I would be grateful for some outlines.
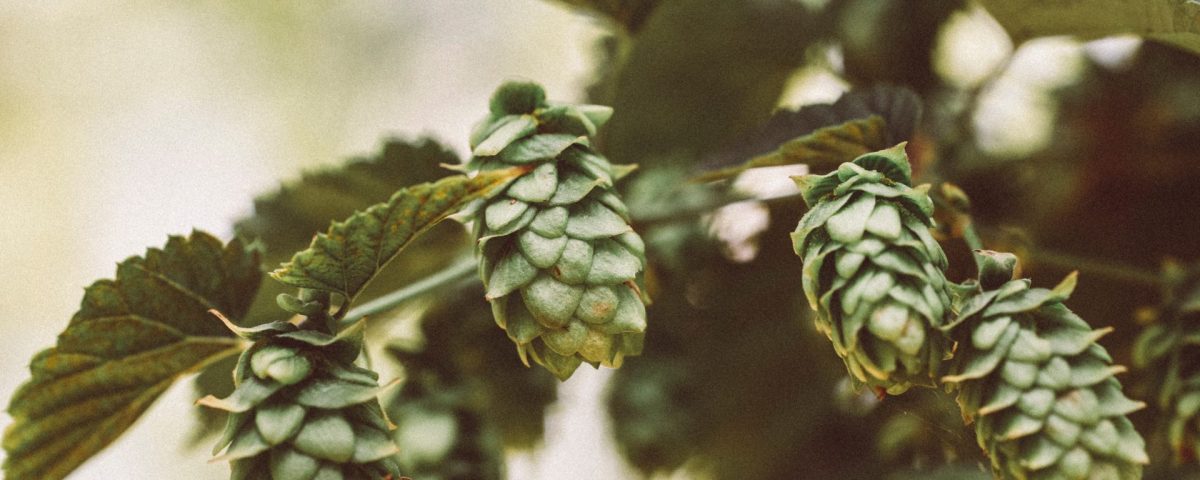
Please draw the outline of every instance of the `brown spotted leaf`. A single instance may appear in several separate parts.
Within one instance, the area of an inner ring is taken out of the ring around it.
[[[414,239],[439,222],[475,200],[484,198],[522,173],[527,169],[517,168],[485,172],[471,178],[460,176],[448,177],[436,182],[420,184],[397,191],[389,201],[375,205],[355,214],[344,221],[334,223],[327,232],[318,234],[313,240],[309,248],[296,254],[290,261],[271,273],[272,277],[291,286],[321,290],[340,294],[352,300],[383,267]]]
[[[262,279],[257,252],[236,239],[227,245],[199,230],[188,237],[171,237],[163,249],[149,248],[143,257],[132,257],[118,264],[116,279],[98,281],[86,289],[81,306],[54,347],[38,353],[31,362],[32,379],[17,390],[7,408],[15,422],[4,432],[3,445],[8,455],[3,468],[8,479],[60,480],[123,433],[176,379],[241,350],[243,344],[207,311],[214,308],[235,319],[242,318]]]

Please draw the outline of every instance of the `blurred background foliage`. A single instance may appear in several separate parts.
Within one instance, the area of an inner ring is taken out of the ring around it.
[[[438,163],[456,163],[491,88],[505,78],[524,77],[546,84],[552,98],[614,105],[615,113],[599,144],[613,161],[642,167],[622,186],[649,248],[648,287],[653,297],[645,354],[612,373],[583,370],[561,387],[541,370],[522,367],[473,282],[438,290],[371,323],[375,366],[406,381],[388,404],[414,478],[593,478],[832,479],[989,478],[982,455],[949,399],[924,389],[885,399],[853,388],[827,340],[815,331],[799,289],[800,265],[786,236],[804,210],[786,176],[804,170],[782,167],[704,186],[686,182],[696,173],[744,161],[821,127],[879,115],[889,144],[907,139],[919,182],[953,182],[971,198],[970,213],[988,247],[1016,251],[1034,284],[1047,287],[1072,269],[1082,273],[1070,306],[1093,325],[1117,328],[1103,342],[1119,363],[1130,365],[1135,337],[1161,319],[1163,261],[1195,266],[1200,248],[1200,71],[1198,14],[1157,1],[1131,25],[1114,12],[1056,7],[1023,18],[1001,2],[886,0],[655,0],[463,1],[347,5],[223,3],[167,6],[127,0],[112,11],[85,3],[59,7],[6,5],[0,32],[0,164],[6,172],[2,226],[18,234],[0,249],[7,295],[0,305],[6,335],[5,365],[19,365],[65,324],[81,286],[108,273],[108,263],[194,225],[263,241],[268,269],[289,256],[332,220],[384,199],[401,186],[443,176]],[[156,460],[187,409],[161,406],[148,419],[154,434],[135,433],[75,474],[79,478],[111,478],[112,472],[174,472],[202,463],[194,453]],[[460,226],[446,224],[411,248],[366,295],[384,294],[446,267],[469,248]],[[1132,417],[1153,448],[1147,478],[1200,478],[1193,467],[1175,465],[1166,434],[1170,406],[1142,411]],[[958,281],[973,275],[971,258],[948,216],[941,232]],[[1134,396],[1155,405],[1161,371],[1137,368],[1123,380]],[[199,375],[194,389],[220,395],[228,387],[228,367]],[[278,286],[265,285],[249,315],[258,323],[268,318]],[[332,160],[363,150],[387,133],[399,133],[371,155],[340,165]],[[224,465],[186,470],[188,478],[222,478]],[[25,370],[5,369],[2,394],[8,397]],[[159,403],[185,402],[200,395],[185,387]],[[1150,31],[1150,41],[1114,34]],[[443,143],[413,135],[432,131]]]

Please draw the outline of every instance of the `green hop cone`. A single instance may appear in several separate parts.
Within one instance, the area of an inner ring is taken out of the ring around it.
[[[944,272],[947,257],[929,232],[933,207],[926,186],[911,188],[911,169],[902,144],[887,150],[866,154],[826,175],[809,175],[796,179],[810,208],[792,235],[794,250],[803,260],[803,288],[812,308],[817,311],[816,326],[832,340],[835,350],[855,379],[897,395],[914,385],[933,385],[948,344],[938,328],[944,323],[950,304]]]
[[[1165,287],[1163,306],[1158,315],[1158,321],[1145,329],[1136,342],[1133,357],[1136,366],[1146,371],[1155,383],[1154,388],[1157,393],[1157,406],[1167,419],[1167,437],[1176,460],[1181,463],[1196,463],[1200,456],[1200,270],[1193,266],[1190,272],[1173,263],[1164,271]]]
[[[389,425],[378,402],[378,374],[353,364],[361,349],[362,323],[347,329],[336,337],[313,330],[300,329],[289,322],[276,322],[245,329],[229,325],[237,334],[254,342],[241,356],[234,372],[237,388],[228,398],[220,399],[210,396],[197,401],[201,405],[229,412],[226,428],[214,451],[215,459],[232,461],[232,480],[376,480],[398,476],[397,468],[392,458],[398,451],[389,432]]]
[[[1075,287],[1074,273],[1052,290],[1031,288],[1028,279],[1011,280],[1016,261],[1012,254],[983,251],[976,253],[980,266],[980,279],[958,307],[959,316],[945,327],[958,344],[950,375],[942,380],[958,387],[958,403],[967,422],[974,421],[977,441],[989,456],[998,479],[1141,479],[1142,465],[1148,462],[1144,442],[1125,415],[1145,407],[1143,403],[1127,399],[1114,375],[1124,371],[1096,341],[1112,329],[1094,330],[1063,304]]]
[[[474,214],[480,271],[496,322],[506,330],[526,365],[529,357],[564,381],[582,362],[618,368],[625,356],[640,354],[646,322],[645,300],[638,282],[645,265],[643,240],[631,228],[627,208],[612,185],[632,169],[615,166],[591,148],[589,138],[611,113],[607,107],[548,104],[541,86],[525,83],[507,83],[498,89],[491,102],[491,113],[477,128],[470,141],[474,152],[465,169],[476,172],[522,165],[529,170],[494,197],[469,208],[467,215]]]

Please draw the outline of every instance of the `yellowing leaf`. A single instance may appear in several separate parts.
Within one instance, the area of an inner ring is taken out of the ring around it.
[[[1085,40],[1120,34],[1134,34],[1200,54],[1200,3],[1181,0],[985,0],[981,2],[987,10],[1009,33],[1018,42],[1041,36],[1068,35],[1077,36]]]
[[[4,467],[6,478],[47,480],[63,478],[123,433],[177,378],[241,350],[242,344],[207,310],[216,309],[235,318],[243,316],[261,281],[258,253],[236,240],[225,245],[210,235],[196,231],[189,238],[171,237],[164,249],[149,249],[143,257],[132,257],[119,264],[115,280],[100,280],[87,288],[80,308],[58,340],[57,345],[36,355],[31,362],[32,379],[15,392],[8,408],[15,421],[5,432],[2,445],[8,454]]]
[[[799,164],[808,164],[811,170],[830,170],[845,162],[849,162],[864,154],[886,148],[886,141],[885,123],[881,116],[874,115],[867,118],[851,120],[841,124],[823,128],[784,143],[773,152],[753,158],[740,165],[707,172],[694,178],[694,181],[705,182],[731,178],[751,168]]]
[[[520,167],[482,173],[472,178],[461,176],[448,177],[437,182],[417,185],[396,192],[389,201],[376,205],[355,214],[345,221],[334,223],[326,233],[318,234],[308,249],[298,253],[287,263],[270,274],[277,280],[296,287],[317,289],[342,294],[348,299],[354,299],[378,271],[419,235],[472,201],[485,197],[498,187],[506,184],[528,169]]]

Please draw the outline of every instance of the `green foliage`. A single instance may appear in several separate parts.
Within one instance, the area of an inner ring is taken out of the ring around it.
[[[865,119],[855,119],[836,125],[822,128],[781,144],[775,151],[752,158],[741,165],[708,172],[697,177],[695,181],[710,181],[735,177],[746,170],[753,168],[799,164],[807,164],[811,170],[821,171],[831,170],[843,163],[852,161],[862,155],[886,148],[885,139],[885,123],[880,116],[872,116]]]
[[[220,458],[233,461],[233,478],[374,478],[398,473],[392,456],[398,451],[389,435],[389,425],[376,399],[378,374],[354,365],[362,349],[362,321],[334,336],[354,299],[382,268],[419,235],[466,204],[480,200],[527,169],[518,167],[491,171],[472,177],[456,176],[399,190],[387,202],[374,205],[342,222],[335,222],[324,235],[319,233],[308,250],[300,252],[273,274],[283,283],[301,287],[298,296],[282,294],[276,298],[280,308],[306,318],[299,323],[273,322],[245,329],[226,321],[230,329],[256,343],[244,353],[234,371],[236,389],[227,398],[205,397],[200,404],[230,412],[225,431],[214,452],[229,448]],[[329,313],[331,294],[340,294],[346,300],[335,316]]]
[[[385,202],[402,186],[435,181],[447,175],[447,170],[441,166],[459,163],[458,156],[433,140],[423,139],[412,141],[392,139],[385,142],[377,155],[352,159],[344,165],[304,173],[299,180],[283,184],[277,191],[257,198],[254,203],[254,214],[237,222],[234,228],[239,236],[262,243],[264,247],[263,262],[271,270],[290,259],[294,253],[308,247],[315,232],[323,231],[334,221],[344,219],[377,203]],[[446,224],[435,228],[414,241],[409,249],[420,250],[422,254],[399,257],[393,267],[379,273],[372,283],[377,288],[368,288],[359,298],[366,300],[378,295],[378,291],[389,291],[424,277],[445,266],[459,253],[455,250],[467,247],[466,237],[456,225]],[[258,324],[279,319],[275,298],[289,289],[286,285],[269,281],[261,290],[248,315],[248,324]]]
[[[724,256],[718,241],[708,237],[704,223],[679,221],[647,229],[648,286],[655,302],[649,307],[648,344],[643,355],[614,372],[607,403],[615,437],[625,459],[647,474],[697,466],[697,478],[783,480],[802,478],[881,478],[887,467],[870,448],[879,423],[847,414],[834,401],[834,388],[846,374],[841,362],[829,351],[828,342],[812,328],[809,309],[793,283],[779,280],[800,277],[802,268],[786,238],[795,221],[776,221],[763,234],[758,253],[750,262],[736,262]],[[680,180],[654,175],[654,183],[634,188],[656,191],[673,199],[679,197]],[[772,204],[771,217],[794,219],[803,211],[801,201]],[[642,184],[654,171],[641,172],[631,183]]]
[[[415,238],[441,220],[456,212],[466,204],[484,197],[526,170],[517,167],[481,174],[472,178],[454,176],[432,183],[418,185],[397,191],[389,201],[371,207],[331,226],[327,232],[317,235],[308,249],[298,253],[288,262],[270,275],[288,285],[337,293],[352,301],[378,272],[385,265]]]
[[[286,322],[275,322],[247,329],[229,325],[238,335],[255,342],[242,355],[234,372],[237,387],[228,398],[204,397],[197,404],[229,412],[225,431],[214,449],[214,454],[226,451],[215,459],[232,461],[232,480],[352,479],[372,480],[399,473],[391,457],[398,451],[389,434],[389,425],[378,403],[378,373],[354,365],[362,348],[362,322],[334,336]],[[311,300],[324,307],[328,306],[328,296]],[[313,314],[318,317],[324,315],[323,309]]]
[[[980,274],[977,284],[968,285],[954,321],[944,327],[959,344],[951,374],[942,380],[958,386],[958,398],[965,420],[974,420],[978,444],[988,453],[997,476],[1006,479],[1046,478],[1067,479],[1141,479],[1142,466],[1148,462],[1143,439],[1126,416],[1145,405],[1125,397],[1114,375],[1126,369],[1114,365],[1107,351],[1095,341],[1112,329],[1095,330],[1062,304],[1075,288],[1075,275],[1070,276],[1052,290],[1030,288],[1029,280],[1012,278],[1016,262],[1014,255],[983,251],[979,254]]]
[[[978,92],[949,87],[931,67],[940,27],[967,2],[835,1],[558,0],[619,26],[606,39],[591,100],[617,106],[616,117],[608,107],[555,104],[534,83],[505,83],[491,100],[488,116],[471,133],[472,156],[462,166],[473,173],[392,193],[401,186],[437,180],[457,156],[431,142],[389,142],[379,157],[312,174],[256,202],[256,215],[237,224],[238,235],[265,245],[264,264],[287,262],[256,298],[260,258],[238,241],[225,246],[199,233],[122,264],[115,281],[95,284],[57,347],[34,358],[32,381],[13,398],[14,426],[4,435],[11,478],[61,478],[118,435],[180,374],[200,369],[244,347],[203,312],[214,307],[250,328],[229,327],[254,343],[236,362],[203,372],[204,391],[238,388],[201,402],[232,413],[219,447],[234,464],[234,478],[375,478],[402,472],[422,478],[502,478],[504,449],[536,447],[558,383],[544,370],[522,368],[491,320],[503,327],[527,365],[527,355],[563,380],[583,362],[618,366],[624,356],[638,354],[647,328],[655,347],[614,374],[608,405],[622,454],[644,473],[692,467],[715,479],[868,478],[975,478],[974,442],[943,422],[951,404],[932,404],[933,389],[890,398],[880,394],[943,382],[958,390],[960,403],[1000,478],[1137,478],[1147,458],[1127,414],[1141,406],[1122,394],[1111,358],[1096,342],[1108,329],[1093,330],[1063,305],[1075,278],[1054,290],[1033,289],[1029,280],[1013,280],[1010,258],[985,257],[979,279],[959,288],[944,277],[965,278],[971,250],[983,244],[1010,247],[1030,256],[1024,273],[1040,280],[1039,251],[1006,237],[1010,219],[1037,218],[1058,228],[1030,229],[1045,245],[1068,238],[1104,254],[1148,265],[1167,254],[1193,255],[1195,239],[1182,216],[1195,189],[1180,165],[1191,165],[1197,111],[1188,54],[1200,51],[1200,3],[1184,0],[983,1],[1015,39],[1064,34],[1087,38],[1133,32],[1152,41],[1126,70],[1092,65],[1069,96],[1080,108],[1066,110],[1047,162],[1000,161],[980,152],[973,126],[989,112]],[[1199,455],[1200,376],[1189,284],[1178,284],[1135,352],[1139,364],[1163,376],[1155,388],[1174,451],[1185,461]],[[733,200],[710,185],[685,181],[730,179],[754,167],[803,164],[814,174],[798,181],[809,210],[788,243],[783,234],[805,206],[775,198],[761,203],[773,218],[750,259],[725,258],[704,216]],[[381,312],[420,294],[433,303],[421,322],[421,340],[389,349],[404,368],[406,383],[386,408],[399,425],[393,433],[378,402],[378,376],[363,367],[361,324],[336,333],[355,319]],[[835,103],[773,113],[786,86],[801,86],[817,68],[854,88]],[[450,286],[462,269],[443,269],[467,244],[460,225],[447,225],[434,235],[417,236],[457,210],[473,217],[483,285]],[[983,202],[964,203],[936,230],[922,178],[954,181]],[[1094,287],[1078,308],[1099,310],[1098,325],[1126,320],[1120,302]],[[1117,278],[1117,292],[1147,275],[1063,255],[1057,267],[1086,268]],[[599,154],[648,166],[623,202],[614,184],[628,172]],[[797,277],[846,370],[805,320],[811,313],[787,279]],[[1011,186],[1037,183],[1052,202],[1030,203],[1033,196]],[[869,153],[910,139],[913,164],[900,149]],[[844,371],[877,390],[852,391]],[[1107,236],[1116,226],[1146,234]],[[383,270],[406,247],[413,254]],[[350,307],[394,289],[379,302]]]
[[[983,5],[1018,42],[1038,36],[1072,35],[1090,39],[1120,34],[1133,34],[1200,54],[1200,4],[1193,1],[1167,0],[1147,0],[1135,1],[1113,0],[1062,1],[1046,2],[1031,0],[983,0]]]
[[[415,140],[390,139],[384,142],[378,153],[372,156],[352,159],[343,165],[306,172],[297,180],[283,184],[278,190],[254,199],[254,214],[237,222],[234,229],[240,237],[257,242],[262,248],[262,263],[269,272],[309,245],[314,233],[325,230],[331,222],[346,218],[358,211],[388,200],[400,186],[436,181],[448,173],[442,165],[458,164],[460,157],[429,138]],[[444,222],[417,238],[406,248],[414,254],[397,257],[387,268],[380,271],[359,296],[359,301],[366,301],[416,281],[445,267],[468,246],[468,238],[461,226],[452,222]],[[286,313],[279,310],[275,298],[294,289],[280,282],[264,282],[240,324],[255,325],[283,319]],[[203,371],[195,380],[195,388],[201,397],[208,394],[226,396],[233,390],[232,379],[228,372],[236,359],[232,357]],[[224,423],[223,415],[208,409],[195,409],[201,423],[189,442],[199,442],[220,430]]]
[[[832,3],[837,15],[829,21],[837,26],[836,38],[841,51],[840,72],[849,83],[856,85],[901,85],[919,92],[936,94],[945,84],[933,69],[943,26],[951,15],[962,10],[969,2],[965,0],[944,0],[933,2],[915,2],[908,0],[840,0]]]
[[[582,362],[618,367],[626,356],[640,354],[647,316],[638,279],[644,267],[644,243],[632,229],[627,207],[612,187],[631,167],[616,167],[592,149],[588,139],[610,115],[606,107],[546,104],[541,86],[525,83],[502,84],[491,99],[491,114],[472,133],[473,155],[465,168],[483,172],[522,166],[528,170],[497,196],[478,205],[475,226],[481,274],[497,323],[508,332],[526,365],[529,357],[565,381]]]
[[[400,186],[435,181],[447,175],[447,171],[441,166],[459,163],[457,155],[431,139],[420,139],[413,141],[392,139],[384,142],[379,153],[371,157],[355,158],[340,166],[305,172],[300,179],[282,185],[278,190],[254,199],[254,215],[236,222],[235,229],[240,236],[262,242],[265,247],[264,264],[276,265],[289,259],[294,253],[308,246],[314,233],[326,229],[331,222],[343,219],[374,204],[387,201]],[[270,309],[275,310],[274,295],[270,295]]]
[[[950,350],[939,329],[951,311],[944,272],[948,260],[930,233],[933,205],[924,188],[911,188],[911,170],[902,143],[892,149],[865,155],[824,176],[810,175],[796,180],[811,210],[804,215],[792,236],[796,254],[804,260],[803,286],[811,307],[818,312],[817,327],[832,340],[837,354],[844,359],[849,372],[859,381],[899,394],[913,385],[934,385],[943,356]]]
[[[833,26],[808,12],[799,2],[715,2],[708,0],[680,0],[662,3],[653,10],[629,47],[628,53],[612,80],[618,87],[611,102],[616,113],[605,134],[605,153],[615,159],[650,167],[666,162],[680,163],[745,136],[772,114],[789,76],[804,60],[804,46],[828,32]]]
[[[37,354],[31,362],[32,380],[20,388],[7,407],[15,421],[5,432],[3,445],[8,454],[3,468],[9,479],[61,479],[124,432],[177,379],[244,348],[208,311],[215,309],[239,319],[246,311],[261,280],[258,252],[235,240],[226,245],[199,230],[188,238],[172,236],[163,249],[148,249],[143,257],[132,257],[120,263],[114,280],[101,280],[88,287],[80,308],[58,340],[57,346]]]
[[[890,85],[876,85],[868,88],[855,88],[843,94],[833,103],[808,104],[799,108],[778,110],[764,123],[753,132],[732,144],[706,156],[701,165],[712,172],[703,176],[727,170],[732,174],[738,173],[743,166],[760,162],[771,165],[806,164],[810,173],[825,173],[863,154],[914,139],[923,111],[922,99],[909,88]]]
[[[1167,268],[1164,301],[1156,323],[1149,326],[1140,334],[1133,352],[1134,365],[1148,373],[1157,396],[1156,406],[1166,419],[1167,440],[1176,461],[1182,463],[1195,463],[1200,457],[1200,276],[1194,271],[1187,271],[1176,264]]]

